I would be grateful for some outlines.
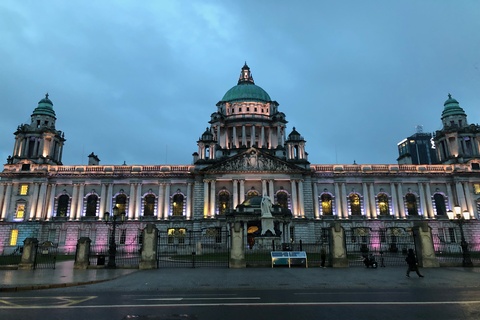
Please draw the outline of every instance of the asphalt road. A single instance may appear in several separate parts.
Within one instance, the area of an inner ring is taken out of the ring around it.
[[[16,319],[43,320],[60,319],[64,320],[91,319],[104,319],[115,320],[119,319],[158,320],[199,319],[228,319],[232,320],[247,319],[336,319],[386,319],[390,320],[421,319],[449,320],[456,319],[480,319],[480,288],[450,288],[443,290],[435,288],[387,289],[290,289],[278,290],[262,289],[254,290],[250,289],[159,291],[124,291],[120,290],[106,291],[96,291],[94,285],[79,290],[74,288],[6,293],[0,295],[0,320]]]

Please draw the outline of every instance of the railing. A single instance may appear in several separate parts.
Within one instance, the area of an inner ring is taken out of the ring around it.
[[[23,246],[18,246],[14,247],[7,247],[3,249],[1,254],[0,255],[0,268],[16,268],[20,262],[23,250]]]
[[[117,268],[138,268],[140,261],[140,255],[141,245],[137,244],[121,245],[117,244],[115,256],[115,262]],[[108,264],[109,256],[109,245],[93,245],[90,247],[89,262],[90,267],[97,267],[101,268],[106,266]]]

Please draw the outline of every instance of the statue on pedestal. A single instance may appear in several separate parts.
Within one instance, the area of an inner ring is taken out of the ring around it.
[[[262,236],[274,236],[275,234],[273,217],[271,212],[272,210],[272,202],[270,198],[268,196],[264,195],[262,199],[261,206],[261,218],[262,232]]]

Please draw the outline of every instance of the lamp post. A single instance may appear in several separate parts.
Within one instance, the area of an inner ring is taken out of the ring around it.
[[[112,224],[112,232],[109,239],[109,258],[107,268],[116,269],[116,264],[115,260],[116,256],[116,242],[115,237],[117,224],[123,223],[125,218],[125,212],[119,213],[119,209],[117,205],[113,208],[113,216],[109,212],[105,212],[104,218],[106,224]]]
[[[454,206],[454,211],[450,210],[447,211],[448,218],[453,222],[459,225],[461,237],[461,241],[462,257],[463,257],[462,264],[463,267],[472,267],[473,265],[468,247],[468,243],[465,238],[463,226],[470,218],[470,213],[467,211],[461,212],[461,208],[458,204]]]

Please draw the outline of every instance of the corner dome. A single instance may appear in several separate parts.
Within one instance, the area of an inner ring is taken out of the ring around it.
[[[465,111],[459,106],[459,102],[456,99],[452,98],[452,94],[448,94],[448,98],[445,102],[444,105],[444,109],[442,113],[442,118],[444,117],[461,115],[462,116],[466,116]]]
[[[52,101],[48,98],[49,94],[47,93],[44,98],[39,101],[38,104],[37,108],[34,109],[32,116],[37,115],[43,115],[50,116],[55,118],[56,116],[55,112],[53,109],[53,105]]]
[[[233,87],[226,92],[221,101],[222,102],[248,101],[270,102],[271,98],[265,90],[255,84],[251,74],[250,69],[246,63],[245,63],[242,69],[239,80],[236,86]]]

